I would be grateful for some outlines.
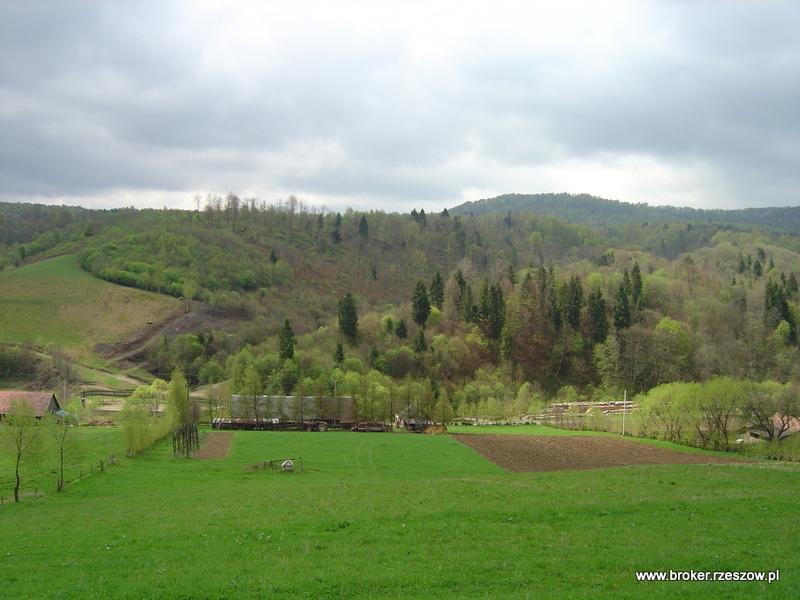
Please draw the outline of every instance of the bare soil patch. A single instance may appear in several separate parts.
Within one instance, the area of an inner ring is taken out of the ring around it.
[[[641,442],[620,438],[601,436],[543,436],[456,434],[453,438],[474,449],[484,457],[507,470],[514,472],[527,472],[602,468],[607,467],[652,464],[708,464],[741,462],[734,458],[714,456],[704,454],[683,452],[657,447]]]
[[[159,321],[144,323],[134,334],[112,345],[97,345],[95,350],[116,361],[135,360],[144,356],[146,346],[154,340],[163,336],[172,336],[200,331],[227,330],[233,327],[236,322],[235,319],[215,315],[209,307],[197,302],[192,302],[192,312],[186,312],[183,306],[175,310]]]
[[[215,459],[224,458],[228,456],[230,449],[230,444],[233,437],[233,432],[211,432],[206,437],[198,451],[194,453],[193,457],[199,459]]]

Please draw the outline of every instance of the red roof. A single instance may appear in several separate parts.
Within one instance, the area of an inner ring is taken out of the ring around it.
[[[7,414],[11,412],[12,405],[15,401],[22,400],[28,403],[33,409],[35,416],[42,417],[47,411],[51,401],[55,396],[50,392],[35,392],[8,390],[4,391],[0,390],[0,414]],[[56,410],[60,408],[56,400]]]

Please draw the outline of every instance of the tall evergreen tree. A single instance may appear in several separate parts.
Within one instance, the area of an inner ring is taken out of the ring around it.
[[[786,288],[787,297],[791,298],[795,297],[798,293],[798,282],[796,277],[794,273],[790,273],[787,279]]]
[[[613,316],[614,326],[619,330],[630,326],[631,320],[631,316],[628,292],[624,282],[618,288],[615,298],[613,310]]]
[[[422,353],[427,351],[428,349],[427,341],[426,341],[424,329],[420,328],[418,331],[414,341],[414,351],[417,353]]]
[[[606,303],[600,290],[594,290],[589,295],[587,299],[587,309],[589,336],[592,344],[596,344],[604,342],[608,333],[608,321],[606,313]]]
[[[286,318],[284,325],[279,333],[279,355],[282,361],[288,359],[293,358],[294,354],[294,349],[296,344],[296,340],[290,321]]]
[[[336,348],[333,357],[336,364],[341,364],[344,360],[345,357],[344,352],[344,347],[341,342],[337,342]]]
[[[453,277],[453,279],[455,286],[455,290],[453,296],[454,307],[455,313],[463,318],[464,314],[464,299],[466,286],[466,282],[462,273],[461,270],[457,270]]]
[[[369,234],[369,230],[367,220],[365,215],[362,215],[360,221],[359,220],[358,232],[362,237],[367,238]]]
[[[407,327],[405,322],[402,318],[398,323],[395,328],[395,333],[398,339],[405,339],[407,336]]]
[[[770,329],[774,329],[781,321],[785,321],[789,326],[789,340],[792,344],[797,341],[797,325],[788,303],[784,289],[778,284],[769,280],[766,285],[765,302],[765,322]]]
[[[474,323],[477,317],[478,309],[474,302],[474,298],[471,286],[467,284],[465,287],[465,291],[463,297],[463,316],[465,323]]]
[[[638,262],[635,262],[632,268],[630,276],[631,286],[631,299],[634,308],[638,308],[640,305],[642,289],[642,280],[640,268]]]
[[[430,302],[425,284],[421,281],[418,281],[416,285],[412,298],[412,315],[415,322],[420,328],[424,328],[431,311]]]
[[[348,293],[339,301],[338,312],[338,322],[340,331],[351,344],[355,344],[358,336],[358,318],[356,302],[352,294]]]
[[[630,296],[631,292],[631,280],[629,272],[627,268],[625,268],[623,274],[623,282],[622,284],[624,288],[626,295]]]
[[[572,276],[569,282],[560,286],[559,309],[564,319],[575,329],[580,328],[580,316],[582,307],[584,302],[582,285],[578,276]]]
[[[498,340],[500,338],[505,321],[505,304],[502,289],[497,283],[490,286],[489,293],[489,308],[486,321],[487,323],[487,331],[489,339]]]
[[[437,270],[430,284],[430,300],[437,308],[441,310],[444,302],[444,283],[440,273]]]

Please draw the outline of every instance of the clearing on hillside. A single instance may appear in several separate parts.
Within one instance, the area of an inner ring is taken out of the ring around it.
[[[454,438],[473,449],[492,462],[512,472],[528,472],[602,468],[607,467],[652,464],[700,464],[740,462],[733,458],[666,449],[641,442],[606,436],[523,436],[455,434]]]
[[[177,299],[153,293],[109,283],[94,277],[80,268],[77,255],[64,255],[0,273],[0,330],[5,341],[52,343],[87,353],[96,343],[112,343],[146,326],[148,321],[159,321],[181,306]]]

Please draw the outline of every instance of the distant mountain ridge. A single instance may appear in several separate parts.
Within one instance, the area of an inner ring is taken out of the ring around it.
[[[653,223],[681,221],[699,223],[726,223],[776,229],[800,234],[800,206],[733,209],[698,209],[686,207],[660,206],[651,206],[645,203],[635,204],[601,198],[587,194],[544,193],[540,194],[506,194],[492,198],[466,202],[449,210],[453,215],[521,213],[525,212],[555,216],[577,224],[600,226],[622,223],[646,222]]]

